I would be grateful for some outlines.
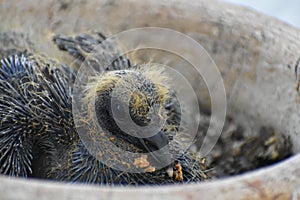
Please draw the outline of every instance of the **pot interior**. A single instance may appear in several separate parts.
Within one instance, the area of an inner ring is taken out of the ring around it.
[[[218,68],[222,77],[226,93],[227,109],[227,115],[243,128],[247,136],[258,135],[262,127],[272,127],[276,132],[290,137],[293,155],[300,151],[300,136],[299,93],[297,89],[297,77],[295,70],[300,53],[299,48],[299,31],[274,19],[267,17],[244,8],[216,2],[208,3],[204,1],[182,2],[173,3],[169,2],[135,1],[115,1],[110,0],[106,1],[66,1],[60,2],[44,1],[37,4],[25,2],[11,1],[2,2],[2,11],[0,15],[1,21],[0,26],[2,32],[21,32],[33,42],[36,50],[68,63],[73,59],[57,50],[50,38],[55,34],[69,34],[80,33],[92,30],[97,30],[112,35],[129,29],[145,27],[161,27],[176,30],[189,36],[202,45]],[[193,71],[186,70],[186,75],[195,89],[200,101],[200,110],[204,113],[210,113],[211,103],[210,95],[203,78],[195,77]],[[176,57],[157,53],[152,56],[161,61],[167,60],[169,65],[179,62]],[[143,56],[148,52],[142,51],[135,53],[136,58],[142,62],[148,62]],[[180,67],[185,68],[189,63],[181,62]],[[212,61],[203,60],[203,64],[211,63]]]

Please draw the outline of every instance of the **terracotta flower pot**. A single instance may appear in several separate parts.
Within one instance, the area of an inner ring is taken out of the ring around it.
[[[113,0],[85,1],[69,0],[58,2],[49,0],[37,2],[33,1],[12,1],[1,1],[0,24],[1,31],[15,30],[28,33],[29,37],[34,39],[38,50],[54,57],[68,59],[67,55],[60,54],[50,39],[51,33],[63,33],[67,34],[83,32],[87,30],[103,30],[107,32],[114,33],[133,28],[150,26],[170,28],[185,33],[203,45],[216,63],[223,76],[227,94],[228,114],[233,116],[246,127],[254,129],[262,125],[268,125],[274,127],[278,132],[289,135],[292,141],[295,154],[300,151],[300,103],[300,96],[296,89],[297,83],[295,72],[295,67],[300,56],[300,31],[275,19],[245,8],[217,1],[207,0],[186,1],[174,0],[170,1],[134,0]],[[149,199],[281,199],[300,198],[300,156],[296,155],[280,163],[242,175],[215,181],[191,184],[154,187],[105,187],[76,185],[38,180],[25,180],[0,176],[0,199],[61,199]]]

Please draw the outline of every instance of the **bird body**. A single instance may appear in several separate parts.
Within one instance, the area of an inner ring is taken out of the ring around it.
[[[33,177],[84,183],[136,185],[147,184],[161,184],[181,182],[200,181],[204,179],[204,165],[190,152],[185,151],[178,140],[175,145],[169,148],[170,153],[163,156],[157,155],[152,157],[143,155],[135,157],[134,162],[124,162],[119,159],[123,155],[115,155],[110,150],[99,152],[99,154],[109,155],[113,162],[131,168],[142,169],[144,173],[136,173],[117,170],[111,165],[100,161],[89,151],[77,132],[72,113],[73,86],[76,76],[76,70],[47,58],[42,59],[38,56],[29,52],[28,54],[11,55],[1,60],[0,69],[0,115],[1,119],[0,130],[0,174],[24,177]],[[167,77],[161,69],[137,66],[133,66],[129,60],[123,57],[119,57],[113,63],[105,68],[96,66],[102,69],[100,73],[91,78],[91,82],[86,89],[85,101],[95,98],[96,117],[104,132],[103,138],[107,138],[114,144],[128,151],[138,153],[149,153],[169,144],[176,134],[180,134],[180,106],[171,90],[167,84]],[[54,41],[61,50],[67,51],[72,55],[79,59],[81,63],[87,60],[86,54],[92,51],[93,46],[103,43],[104,37],[101,33],[96,37],[84,34],[74,38],[59,35],[54,37]],[[150,136],[145,135],[141,138],[126,134],[118,125],[112,114],[112,110],[122,113],[122,105],[128,106],[130,117],[141,129],[143,134],[143,126],[149,125],[156,120],[164,120],[165,123],[156,135]],[[165,159],[175,159],[170,164],[160,169],[155,166]],[[115,93],[120,106],[109,107],[114,93]],[[173,158],[173,152],[182,152],[179,157]],[[129,99],[122,99],[127,95]],[[106,146],[104,142],[99,146]],[[115,92],[116,88],[122,89]]]

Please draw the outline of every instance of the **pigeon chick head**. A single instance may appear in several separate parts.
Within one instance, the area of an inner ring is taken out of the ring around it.
[[[168,83],[168,79],[162,69],[157,67],[142,66],[134,69],[119,70],[106,72],[98,76],[94,77],[96,79],[89,85],[87,96],[88,99],[95,98],[95,111],[98,122],[102,129],[114,136],[114,140],[118,146],[126,147],[125,149],[133,152],[148,153],[159,150],[169,144],[169,137],[164,131],[167,124],[169,114],[165,107],[167,102],[170,97]],[[157,155],[153,155],[153,161],[157,164],[170,160],[171,156],[168,152]],[[122,144],[116,142],[119,139],[123,140]]]
[[[101,75],[97,79],[96,84],[92,85],[93,89],[90,89],[91,93],[88,96],[96,95],[95,101],[96,107],[96,111],[99,122],[104,126],[102,127],[112,131],[110,124],[103,124],[109,119],[120,121],[130,120],[130,122],[134,122],[137,126],[145,127],[151,124],[151,125],[165,119],[166,115],[164,107],[169,95],[169,90],[167,86],[167,77],[164,75],[162,70],[158,68],[145,68],[111,71]]]

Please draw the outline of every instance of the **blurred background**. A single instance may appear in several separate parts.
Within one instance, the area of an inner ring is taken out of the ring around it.
[[[272,16],[277,18],[290,24],[298,28],[300,28],[300,1],[298,0],[222,0],[224,1],[247,6],[252,8],[256,10]]]

